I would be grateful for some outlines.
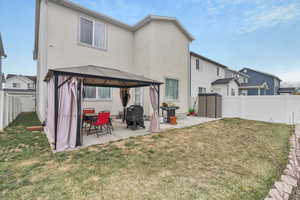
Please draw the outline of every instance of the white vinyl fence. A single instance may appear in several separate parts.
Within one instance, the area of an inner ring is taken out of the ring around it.
[[[9,94],[4,91],[0,91],[0,131],[1,131],[13,121],[21,112],[22,107],[20,99],[18,96],[11,95]]]
[[[222,105],[223,107],[222,112],[222,116],[231,118],[235,117],[253,120],[256,120],[270,122],[291,124],[300,123],[300,96],[294,95],[288,96],[246,96],[226,97],[222,97],[223,101]]]

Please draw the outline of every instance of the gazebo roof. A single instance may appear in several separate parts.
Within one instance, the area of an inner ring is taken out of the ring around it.
[[[49,70],[45,78],[45,82],[46,81],[50,80],[54,74],[60,75],[71,76],[82,78],[84,85],[96,86],[107,87],[130,88],[135,87],[143,87],[153,85],[159,85],[164,83],[142,76],[112,68],[91,65],[87,65],[83,66],[71,67],[61,68],[49,69]]]

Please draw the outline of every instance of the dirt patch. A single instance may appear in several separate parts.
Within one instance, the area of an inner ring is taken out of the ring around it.
[[[25,167],[33,165],[40,162],[39,161],[38,159],[28,159],[30,160],[25,160],[18,163],[17,166],[18,167]]]

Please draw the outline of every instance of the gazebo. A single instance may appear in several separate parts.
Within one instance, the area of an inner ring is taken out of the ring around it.
[[[153,111],[151,118],[149,132],[159,132],[160,130],[159,116],[160,86],[163,83],[143,76],[130,73],[116,69],[90,65],[83,66],[60,68],[50,69],[47,74],[44,81],[46,81],[48,86],[48,98],[45,128],[46,133],[54,140],[54,147],[55,151],[62,151],[68,149],[77,147],[82,145],[81,138],[82,112],[83,86],[95,86],[117,88],[127,88],[150,87],[150,91],[149,93]]]

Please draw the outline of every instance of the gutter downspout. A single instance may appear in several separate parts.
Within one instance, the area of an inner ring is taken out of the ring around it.
[[[192,79],[191,81],[191,59],[190,48],[190,44],[188,44],[188,83],[189,81],[188,88],[188,110],[191,106],[192,96],[191,97],[192,92],[191,83]]]

